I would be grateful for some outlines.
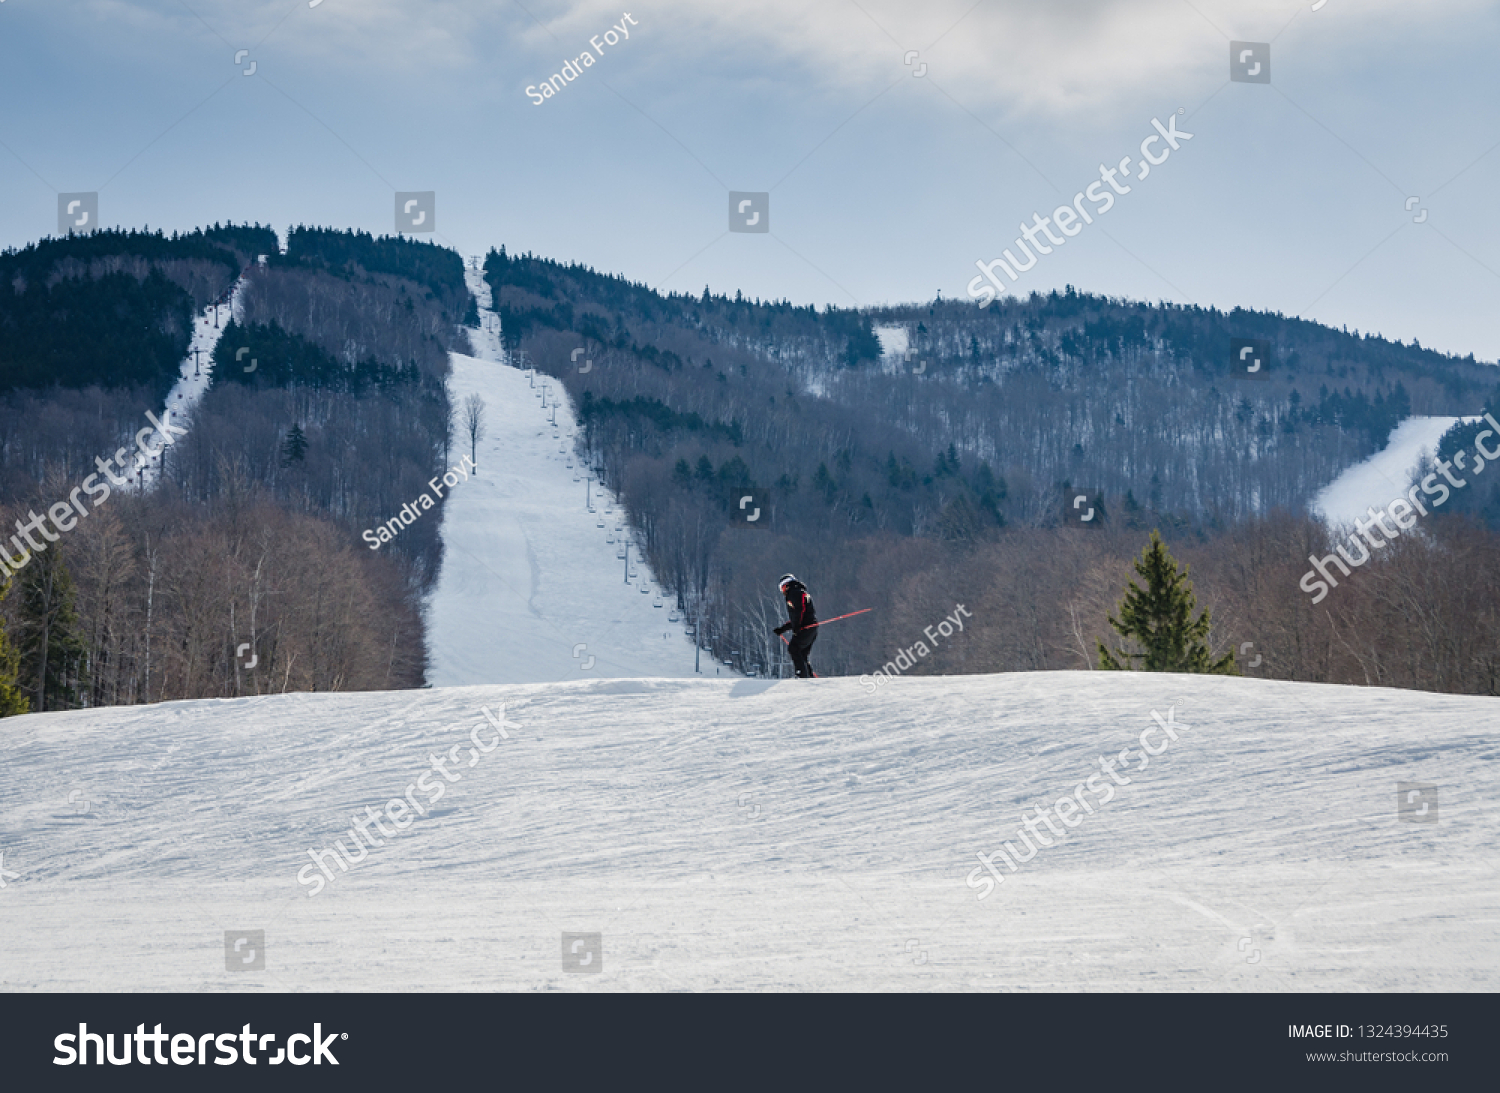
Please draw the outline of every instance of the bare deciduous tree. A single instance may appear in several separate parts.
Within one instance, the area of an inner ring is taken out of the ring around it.
[[[477,442],[485,437],[486,425],[486,404],[479,394],[475,393],[468,396],[463,403],[463,425],[471,442],[471,460],[477,474]]]

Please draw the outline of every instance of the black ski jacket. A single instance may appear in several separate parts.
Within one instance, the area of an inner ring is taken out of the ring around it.
[[[818,621],[813,602],[804,585],[799,581],[791,581],[783,591],[788,612],[789,624],[795,634],[814,626]]]

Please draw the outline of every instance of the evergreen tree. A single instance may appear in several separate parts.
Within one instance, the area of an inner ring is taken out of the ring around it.
[[[1132,639],[1145,648],[1140,654],[1121,651],[1119,661],[1101,642],[1097,642],[1101,670],[1130,670],[1130,662],[1139,660],[1144,671],[1238,675],[1232,652],[1214,661],[1204,640],[1210,628],[1210,611],[1205,608],[1195,621],[1192,616],[1196,603],[1186,566],[1180,571],[1157,531],[1152,531],[1150,544],[1133,567],[1146,584],[1144,590],[1132,580],[1118,609],[1120,618],[1109,616],[1109,622],[1122,638]]]
[[[20,575],[18,644],[20,685],[31,695],[31,708],[38,712],[75,707],[78,702],[78,690],[87,680],[87,654],[74,601],[74,583],[56,543],[43,552],[36,552]]]
[[[308,442],[304,433],[299,424],[294,423],[282,445],[282,458],[283,466],[288,466],[294,462],[303,461],[308,447]]]
[[[841,358],[844,365],[851,368],[858,367],[863,361],[877,361],[881,358],[882,348],[870,319],[863,315],[858,317],[849,337]]]
[[[999,526],[1005,526],[1005,518],[999,506],[1006,499],[1008,490],[1004,478],[995,476],[987,462],[981,462],[976,478],[976,489],[978,493],[980,508],[989,514]]]
[[[754,479],[747,464],[739,456],[735,456],[720,465],[717,474],[720,484],[736,488],[741,485],[755,486]]]
[[[826,504],[832,505],[837,495],[838,485],[829,471],[825,463],[820,463],[813,481],[814,487],[823,493]]]
[[[20,670],[20,660],[18,652],[12,644],[2,625],[0,625],[0,717],[27,713],[30,708],[30,703],[18,681]],[[6,579],[0,586],[0,601],[4,600],[11,590],[12,580]]]

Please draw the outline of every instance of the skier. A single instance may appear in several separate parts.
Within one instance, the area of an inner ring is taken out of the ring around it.
[[[779,587],[786,603],[789,621],[772,631],[779,636],[789,629],[793,632],[788,648],[798,678],[814,678],[815,674],[810,666],[808,655],[817,637],[816,627],[817,619],[814,606],[805,586],[793,574],[787,573],[780,578]]]

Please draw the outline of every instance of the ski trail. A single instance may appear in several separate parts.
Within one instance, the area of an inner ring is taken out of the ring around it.
[[[193,419],[193,413],[212,382],[213,354],[229,320],[243,321],[243,291],[245,284],[244,270],[217,303],[208,305],[194,319],[189,349],[179,368],[179,376],[167,395],[161,415],[162,422],[181,428],[189,428]],[[136,474],[134,488],[152,487],[159,479],[163,468],[160,455],[152,457]],[[254,360],[247,352],[246,361]]]
[[[683,623],[669,622],[670,603],[648,592],[659,591],[648,570],[637,563],[639,579],[624,581],[615,526],[616,498],[583,480],[588,471],[572,454],[573,414],[559,384],[507,364],[487,284],[477,263],[466,270],[466,283],[479,304],[480,326],[468,330],[473,355],[452,353],[449,397],[462,418],[464,400],[476,393],[486,402],[486,433],[478,447],[478,468],[467,481],[446,491],[442,514],[443,566],[427,605],[429,682],[434,686],[557,681],[595,677],[681,677],[693,675],[694,650]],[[469,441],[460,421],[453,462],[469,452]]]
[[[1434,456],[1442,436],[1459,421],[1472,422],[1479,419],[1474,417],[1408,417],[1393,429],[1384,448],[1365,460],[1349,468],[1316,495],[1310,507],[1330,525],[1349,526],[1356,520],[1364,520],[1370,506],[1381,512],[1394,499],[1406,494],[1414,482],[1413,475],[1423,454]]]

